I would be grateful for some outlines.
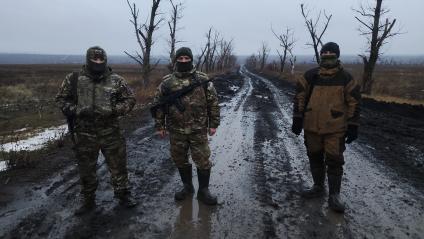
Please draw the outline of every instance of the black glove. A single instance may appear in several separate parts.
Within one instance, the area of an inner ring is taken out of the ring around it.
[[[67,117],[71,117],[75,115],[76,111],[76,106],[71,104],[66,104],[68,105],[65,105],[62,109],[63,114]]]
[[[302,133],[303,125],[303,118],[301,117],[293,117],[292,132],[297,135],[300,135],[301,131]]]
[[[79,117],[88,118],[92,118],[94,115],[93,109],[90,107],[83,107],[76,112]]]
[[[356,125],[348,125],[347,131],[345,136],[346,140],[345,142],[348,144],[349,144],[355,140],[357,139],[358,135],[358,126]]]

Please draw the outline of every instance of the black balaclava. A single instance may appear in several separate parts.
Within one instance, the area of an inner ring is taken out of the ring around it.
[[[323,46],[320,52],[321,58],[320,66],[324,68],[329,69],[334,68],[339,66],[340,62],[338,58],[339,58],[340,54],[340,50],[339,45],[333,42],[329,42],[324,45]],[[335,54],[335,56],[326,56],[328,55],[323,56],[322,53],[327,52],[327,51]]]
[[[107,62],[107,56],[105,50],[100,47],[96,46],[95,46],[93,47],[92,47],[87,50],[86,59],[86,64],[88,69],[91,74],[99,76],[103,74],[106,70]],[[104,62],[99,64],[92,61],[89,59],[94,59],[97,58],[104,60]]]
[[[179,72],[188,72],[192,70],[193,68],[193,55],[191,49],[187,47],[180,47],[176,52],[175,58],[176,60],[176,71]],[[186,56],[190,57],[191,61],[187,62],[178,62],[177,59],[181,56]]]

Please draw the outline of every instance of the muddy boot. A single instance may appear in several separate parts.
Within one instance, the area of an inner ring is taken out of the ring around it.
[[[342,175],[328,175],[329,193],[329,197],[328,202],[329,208],[336,212],[343,213],[344,213],[345,209],[345,205],[344,204],[340,198],[340,192]]]
[[[176,201],[184,200],[187,196],[191,196],[194,192],[194,187],[192,183],[192,167],[191,165],[183,168],[178,168],[181,179],[183,183],[183,188],[176,192],[174,196]]]
[[[87,197],[83,197],[85,198],[81,200],[81,204],[79,208],[75,210],[74,214],[77,216],[79,216],[88,213],[92,211],[96,208],[95,197],[93,196],[89,196]]]
[[[309,198],[314,198],[323,196],[325,192],[324,189],[325,172],[325,168],[313,168],[315,169],[311,169],[312,177],[313,177],[314,185],[310,188],[302,190],[301,195],[302,197]]]
[[[210,174],[210,169],[203,170],[199,169],[197,169],[199,185],[199,189],[197,195],[198,200],[208,205],[216,205],[217,203],[217,198],[211,194],[208,188],[209,184]]]
[[[130,191],[126,192],[117,196],[119,200],[119,205],[120,205],[127,208],[132,208],[138,205],[138,203],[134,197],[132,195]]]

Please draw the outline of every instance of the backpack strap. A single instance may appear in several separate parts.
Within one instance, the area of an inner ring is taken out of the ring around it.
[[[203,88],[205,95],[206,101],[207,103],[207,94],[208,84],[202,84],[202,88]],[[199,79],[196,71],[194,74],[194,82],[199,82],[200,84],[200,79]]]
[[[71,93],[73,101],[73,102],[76,106],[78,103],[77,87],[78,85],[79,72],[73,72],[70,78],[71,89]]]

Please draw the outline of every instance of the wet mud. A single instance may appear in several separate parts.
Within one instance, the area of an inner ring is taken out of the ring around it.
[[[123,126],[127,137],[128,167],[132,190],[140,205],[133,209],[121,208],[113,197],[113,191],[109,182],[109,173],[102,157],[99,158],[97,174],[100,182],[96,195],[97,209],[91,213],[78,218],[73,213],[79,204],[79,179],[69,144],[46,157],[46,162],[42,162],[33,169],[22,169],[0,173],[0,238],[7,238],[422,238],[424,234],[424,182],[422,167],[423,156],[422,125],[417,118],[422,117],[412,109],[384,110],[381,106],[365,107],[362,118],[364,122],[359,140],[348,146],[346,153],[345,175],[342,185],[342,197],[348,206],[345,215],[336,214],[328,209],[326,196],[318,199],[306,200],[299,196],[300,189],[311,184],[308,162],[302,137],[291,134],[291,99],[293,95],[293,87],[275,79],[267,79],[242,68],[239,73],[235,72],[220,77],[215,83],[220,99],[222,120],[216,135],[209,138],[213,163],[210,190],[218,196],[218,206],[207,206],[197,201],[196,194],[182,202],[175,202],[173,197],[175,190],[181,186],[178,173],[170,158],[168,138],[160,139],[153,129],[153,123],[147,111],[139,111],[125,120]],[[197,176],[194,170],[193,182],[197,190]]]

